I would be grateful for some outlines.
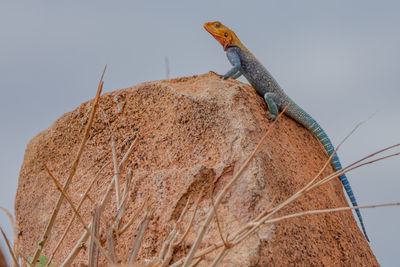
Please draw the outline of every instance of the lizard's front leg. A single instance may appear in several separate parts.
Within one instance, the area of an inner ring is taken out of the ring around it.
[[[222,78],[227,79],[231,77],[235,79],[238,77],[234,78],[237,74],[239,72],[240,74],[239,68],[240,70],[240,60],[238,65],[234,65],[233,68],[230,69],[226,74],[222,75]]]
[[[225,79],[229,79],[227,78],[231,77],[235,79],[240,76],[241,75],[237,76],[238,72],[240,72],[241,63],[239,55],[234,51],[229,49],[227,51],[227,55],[228,59],[233,66],[226,74],[222,76]],[[234,78],[235,76],[236,78]]]
[[[235,79],[236,79],[240,77],[240,76],[243,74],[239,71],[230,78]]]

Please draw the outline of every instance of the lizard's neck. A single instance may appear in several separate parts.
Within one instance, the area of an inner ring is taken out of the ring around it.
[[[257,58],[251,53],[249,49],[240,42],[240,40],[237,40],[236,44],[234,45],[236,46],[246,54],[250,56],[255,59]]]

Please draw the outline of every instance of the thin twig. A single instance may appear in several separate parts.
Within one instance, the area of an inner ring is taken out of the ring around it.
[[[76,209],[72,201],[67,194],[66,194],[57,180],[50,171],[45,164],[44,167],[46,171],[49,175],[55,184],[57,188],[62,194],[69,204],[70,206],[76,214],[78,219],[85,229],[87,231],[88,231],[91,237],[99,248],[101,253],[102,253],[109,263],[111,264],[112,262],[111,258],[109,257],[104,249],[101,245],[100,242],[96,236],[94,236],[92,232],[86,224],[83,219],[79,213]],[[101,214],[101,207],[99,207],[99,211]]]
[[[93,104],[89,118],[89,120],[86,126],[79,149],[76,156],[71,168],[69,175],[66,180],[64,184],[63,189],[65,191],[67,190],[72,179],[76,171],[82,154],[87,142],[96,111],[99,103],[100,97],[104,82],[103,81],[104,74],[106,70],[107,65],[106,65],[101,76],[97,91],[96,96],[93,102]],[[63,200],[63,195],[61,194],[53,211],[45,230],[43,234],[36,250],[34,254],[32,262],[36,262],[39,257],[44,246],[49,236],[49,235],[59,211]]]
[[[79,211],[87,196],[89,200],[88,194],[94,184],[97,180],[101,173],[110,163],[111,162],[106,162],[95,175],[84,193],[79,202],[77,206],[77,210]],[[76,214],[74,213],[67,226],[63,233],[63,234],[52,253],[46,266],[49,266],[55,254],[60,246],[71,226],[76,216]]]
[[[269,127],[264,135],[258,144],[255,149],[250,155],[238,172],[224,188],[220,193],[217,198],[215,203],[215,207],[218,207],[222,199],[226,194],[230,188],[238,179],[242,174],[256,154],[261,148],[270,132],[274,127],[276,123],[289,106],[288,104],[274,121]],[[188,267],[198,247],[204,236],[206,230],[212,219],[214,215],[214,209],[211,209],[208,214],[206,220],[200,230],[198,236],[189,253],[184,263],[183,267]]]
[[[131,264],[135,261],[141,245],[143,238],[144,234],[146,230],[152,214],[151,210],[148,210],[144,218],[140,224],[138,233],[134,243],[132,249],[131,253],[129,257],[128,263]]]
[[[9,252],[12,257],[14,264],[19,267],[19,265],[17,259],[15,255],[8,239],[5,233],[1,227],[0,226],[0,230],[3,236],[7,246],[9,250]]]
[[[114,138],[112,135],[111,140],[112,150],[112,154],[114,169],[114,175],[113,180],[114,178],[115,191],[115,195],[117,211],[119,208],[120,199],[119,194],[119,178],[120,170],[118,166],[117,159],[115,144]]]
[[[89,246],[88,261],[88,266],[95,267],[99,266],[98,265],[98,257],[99,249],[93,238],[91,238]],[[99,238],[100,218],[100,209],[98,205],[95,205],[93,212],[91,228],[92,235],[98,239]]]

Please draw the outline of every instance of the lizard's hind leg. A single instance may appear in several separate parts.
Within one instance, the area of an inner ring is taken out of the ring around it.
[[[274,93],[268,92],[264,94],[264,98],[268,106],[269,112],[270,110],[269,119],[274,120],[275,120],[278,115],[278,107],[277,107],[275,99],[277,98],[277,95]]]

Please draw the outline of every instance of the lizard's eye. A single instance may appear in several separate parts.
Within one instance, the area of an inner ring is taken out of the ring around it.
[[[224,33],[224,37],[228,37],[228,33]]]
[[[219,28],[220,26],[219,22],[218,24],[217,22],[215,25],[216,28]]]

